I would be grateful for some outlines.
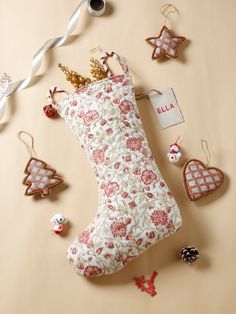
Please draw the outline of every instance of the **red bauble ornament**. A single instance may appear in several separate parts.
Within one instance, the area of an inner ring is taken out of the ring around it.
[[[43,108],[43,110],[46,116],[49,118],[55,117],[57,115],[57,111],[56,108],[54,108],[52,104],[48,104],[47,106],[46,104]]]

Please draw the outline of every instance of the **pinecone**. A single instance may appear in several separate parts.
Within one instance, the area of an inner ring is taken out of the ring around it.
[[[180,253],[180,258],[181,258],[183,262],[187,263],[191,263],[197,260],[200,256],[198,249],[192,246],[188,246],[184,248],[183,247]]]

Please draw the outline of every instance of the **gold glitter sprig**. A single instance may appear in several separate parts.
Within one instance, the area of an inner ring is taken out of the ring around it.
[[[105,70],[101,64],[98,59],[91,58],[90,61],[90,65],[91,71],[90,69],[91,74],[94,79],[94,80],[91,79],[87,77],[84,77],[76,72],[76,71],[71,70],[66,66],[65,66],[60,63],[59,62],[58,66],[66,76],[66,80],[70,82],[75,88],[77,90],[93,82],[95,82],[103,79],[107,77],[106,71]]]

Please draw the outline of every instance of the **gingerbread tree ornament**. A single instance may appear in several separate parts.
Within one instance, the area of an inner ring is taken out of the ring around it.
[[[30,196],[36,194],[41,194],[42,197],[48,196],[51,192],[51,189],[62,182],[63,181],[60,177],[56,176],[56,172],[54,169],[47,167],[47,164],[43,161],[35,158],[31,158],[28,163],[26,167],[25,171],[27,175],[24,180],[23,183],[28,186],[25,193],[26,196]]]
[[[25,196],[29,196],[37,194],[41,194],[42,198],[48,196],[51,192],[52,188],[63,182],[62,178],[58,177],[55,170],[47,166],[47,164],[43,161],[34,157],[36,154],[34,148],[34,140],[33,136],[29,133],[25,131],[20,131],[17,135],[19,139],[25,146],[30,156],[30,159],[27,164],[25,170],[26,176],[23,181],[23,185],[24,184],[28,186],[25,192]],[[31,144],[28,143],[22,136],[23,134],[31,139]]]

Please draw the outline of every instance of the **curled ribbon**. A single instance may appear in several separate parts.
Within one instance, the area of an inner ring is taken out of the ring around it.
[[[3,89],[0,99],[0,120],[2,119],[5,113],[6,108],[7,104],[7,98],[12,94],[25,88],[29,85],[41,66],[43,57],[47,50],[53,48],[59,47],[65,44],[74,30],[78,22],[80,15],[81,11],[81,7],[83,3],[89,0],[81,0],[70,18],[67,28],[66,34],[62,37],[53,38],[46,41],[42,46],[35,54],[32,60],[32,67],[31,74],[26,78],[15,82],[9,83],[7,88]]]

